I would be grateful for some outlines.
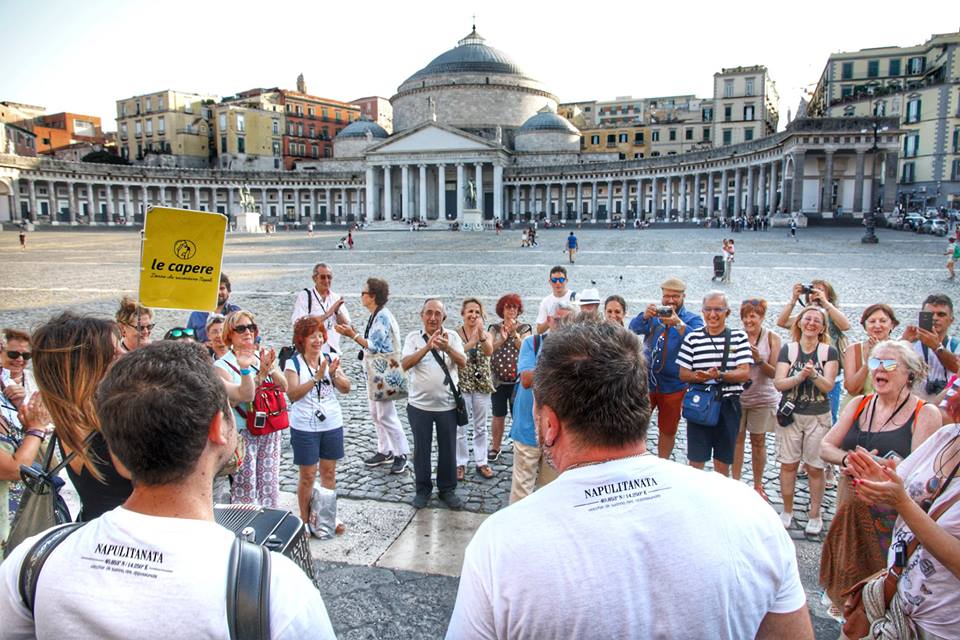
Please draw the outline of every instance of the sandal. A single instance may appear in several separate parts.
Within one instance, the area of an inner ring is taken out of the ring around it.
[[[335,533],[337,535],[342,535],[346,530],[346,525],[338,519],[336,520]]]
[[[463,481],[465,478],[465,466],[461,465],[457,466],[456,475],[458,481]]]
[[[477,467],[477,471],[483,478],[490,479],[494,477],[494,471],[487,465],[482,465]]]

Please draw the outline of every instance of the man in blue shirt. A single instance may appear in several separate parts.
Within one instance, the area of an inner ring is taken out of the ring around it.
[[[567,249],[570,263],[574,263],[574,256],[578,249],[578,241],[576,237],[571,230],[567,239]]]
[[[544,485],[556,478],[556,473],[547,462],[537,439],[533,416],[533,383],[534,371],[541,346],[549,336],[549,332],[574,313],[573,305],[569,301],[562,300],[553,304],[547,318],[547,333],[525,337],[520,350],[517,369],[520,376],[520,383],[517,387],[512,412],[513,417],[510,435],[514,442],[512,479],[510,500],[511,504],[531,494],[536,487]]]
[[[686,334],[704,326],[702,317],[684,309],[685,283],[677,278],[669,278],[661,284],[662,297],[660,306],[651,304],[630,322],[629,329],[643,338],[645,354],[648,362],[649,387],[651,406],[657,409],[658,455],[662,458],[669,458],[673,449],[687,385],[680,380],[677,357]]]
[[[221,271],[216,313],[220,314],[225,316],[231,312],[240,310],[240,306],[227,302],[231,292],[231,284],[227,275]],[[209,313],[205,311],[194,311],[189,317],[186,328],[193,329],[196,341],[205,345],[208,341],[208,336],[206,330],[206,323]]]

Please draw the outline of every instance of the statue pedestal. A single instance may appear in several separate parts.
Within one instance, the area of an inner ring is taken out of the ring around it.
[[[235,232],[246,233],[258,233],[262,232],[260,221],[260,216],[259,212],[243,211],[236,214],[235,218],[236,224]]]
[[[483,231],[483,213],[478,209],[464,209],[463,214],[463,219],[460,226],[461,230],[478,231]]]

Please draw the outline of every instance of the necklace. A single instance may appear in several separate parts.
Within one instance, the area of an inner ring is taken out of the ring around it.
[[[948,458],[946,455],[947,450],[956,442],[960,434],[957,434],[940,451],[934,462],[934,476],[927,481],[925,488],[930,497],[922,501],[921,506],[924,510],[928,512],[934,501],[945,492],[947,488],[960,469],[960,460],[954,467],[949,476],[945,476],[944,471],[947,464],[958,453],[955,450]]]
[[[607,458],[602,460],[592,461],[587,461],[570,465],[564,471],[568,471],[572,469],[603,464],[615,460],[623,460],[642,457],[650,454],[649,450],[644,452],[628,456]]]

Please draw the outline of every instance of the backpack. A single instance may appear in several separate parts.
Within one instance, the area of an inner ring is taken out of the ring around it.
[[[227,621],[230,640],[265,640],[270,638],[270,617],[269,613],[271,562],[270,552],[267,548],[235,537],[229,557],[226,596]],[[41,536],[23,558],[17,582],[21,601],[33,617],[40,573],[46,561],[57,546],[69,535],[87,523],[72,523],[51,530]]]
[[[238,406],[234,408],[244,421],[248,430],[253,436],[261,436],[289,428],[289,417],[287,411],[286,395],[279,386],[271,381],[265,380],[256,388],[254,398],[250,405],[250,412]],[[226,363],[232,369],[240,375],[240,370],[231,363]]]

